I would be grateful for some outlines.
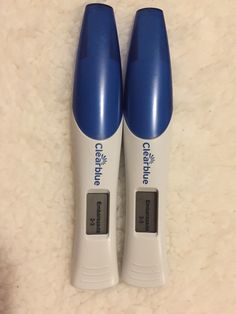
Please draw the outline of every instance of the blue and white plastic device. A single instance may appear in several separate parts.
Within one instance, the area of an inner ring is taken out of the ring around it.
[[[121,66],[118,39],[113,10],[110,6],[99,4],[91,4],[86,7],[81,32],[75,72],[73,103],[72,136],[73,142],[73,156],[75,184],[76,221],[72,268],[72,284],[77,287],[87,289],[96,289],[105,288],[115,285],[118,281],[118,275],[116,245],[116,207],[117,187],[122,131],[122,113],[121,108],[122,86]]]
[[[167,267],[164,240],[164,221],[166,201],[167,166],[171,115],[172,117],[172,89],[170,60],[167,36],[163,14],[162,10],[151,8],[138,10],[135,19],[132,36],[128,60],[125,89],[125,101],[124,144],[126,176],[126,203],[127,201],[125,243],[122,274],[123,280],[132,285],[146,287],[155,287],[165,284],[167,275]]]

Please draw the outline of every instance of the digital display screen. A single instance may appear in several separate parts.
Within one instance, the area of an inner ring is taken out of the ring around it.
[[[139,191],[137,192],[136,193],[136,209],[135,230],[136,232],[157,233],[158,231],[158,191],[153,192]]]
[[[87,208],[86,229],[86,233],[90,235],[97,234],[107,234],[108,232],[108,228],[109,206],[109,194],[107,193],[88,193],[87,196]]]

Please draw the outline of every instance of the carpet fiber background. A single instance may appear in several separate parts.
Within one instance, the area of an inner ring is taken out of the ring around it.
[[[101,1],[114,6],[119,33],[123,62],[125,64],[128,41],[135,12],[139,7],[156,6],[164,9],[169,37],[172,60],[174,91],[173,135],[169,182],[169,200],[167,225],[168,235],[167,239],[170,274],[170,283],[162,289],[147,289],[131,287],[123,283],[113,288],[102,291],[79,291],[70,285],[69,278],[74,212],[73,185],[71,165],[70,121],[71,94],[75,55],[83,10],[88,1],[44,0],[0,0],[0,170],[0,314],[73,314],[77,313],[146,314],[156,313],[165,314],[234,314],[236,310],[236,125],[235,87],[236,83],[236,0],[191,0],[145,1],[137,0]],[[120,261],[122,256],[125,207],[124,192],[124,161],[122,155],[120,173],[117,240]]]

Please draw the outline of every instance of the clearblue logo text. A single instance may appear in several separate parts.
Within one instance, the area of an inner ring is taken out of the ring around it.
[[[102,174],[103,167],[106,163],[107,162],[107,158],[106,155],[103,154],[103,145],[100,143],[96,143],[95,146],[95,161],[94,178],[94,185],[99,186],[100,184],[103,173]]]
[[[145,185],[149,183],[149,177],[151,173],[151,166],[155,161],[155,157],[151,152],[151,147],[149,143],[148,142],[144,142],[143,145],[143,184],[145,184]]]

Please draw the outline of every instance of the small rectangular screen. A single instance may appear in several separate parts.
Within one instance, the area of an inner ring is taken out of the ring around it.
[[[158,231],[158,227],[157,229],[158,223],[158,192],[151,192],[140,191],[136,192],[136,218],[135,231],[138,232],[157,233]]]
[[[87,196],[87,210],[86,229],[86,233],[90,235],[95,234],[107,234],[108,232],[108,227],[109,205],[109,194],[107,193],[88,193]]]

